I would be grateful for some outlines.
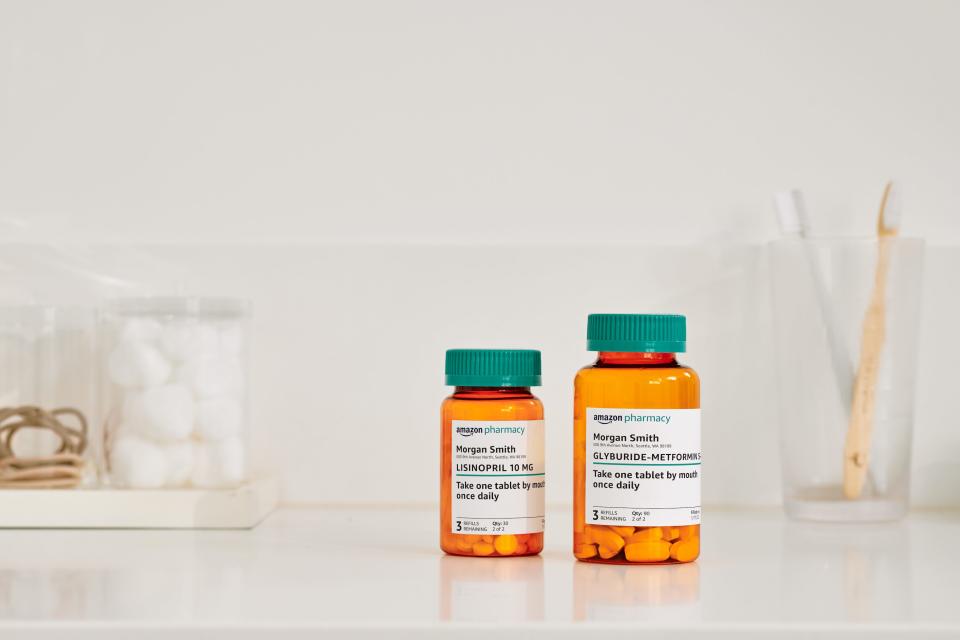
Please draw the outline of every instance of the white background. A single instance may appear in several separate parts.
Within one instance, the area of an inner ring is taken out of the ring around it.
[[[914,496],[917,505],[960,505],[960,426],[951,408],[960,349],[955,281],[960,269],[960,38],[960,4],[952,2],[389,2],[66,2],[0,0],[0,235],[0,293],[9,301],[102,294],[105,274],[151,291],[243,295],[254,300],[255,438],[259,455],[282,472],[288,502],[435,502],[443,349],[457,345],[543,348],[550,503],[569,503],[572,375],[591,358],[584,348],[585,316],[589,311],[673,311],[690,315],[688,361],[703,375],[704,504],[766,505],[779,502],[775,404],[763,242],[777,235],[770,193],[793,185],[805,188],[817,231],[870,234],[883,181],[895,176],[904,187],[904,232],[929,239],[918,383]],[[360,443],[371,467],[401,465],[387,487],[350,474],[345,455]]]

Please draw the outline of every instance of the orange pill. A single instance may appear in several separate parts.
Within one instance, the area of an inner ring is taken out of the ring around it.
[[[582,535],[582,539],[584,544],[596,544],[595,532],[600,531],[603,527],[598,527],[591,525],[587,525],[584,530]]]
[[[580,544],[576,549],[574,553],[575,557],[583,559],[594,557],[598,554],[597,546],[594,544]]]
[[[650,528],[640,529],[631,535],[627,543],[650,542],[661,540],[663,536],[661,527],[652,527]]]
[[[670,557],[679,562],[690,562],[697,558],[699,554],[699,539],[693,538],[688,540],[681,539],[670,546]]]
[[[634,527],[630,526],[610,526],[609,528],[615,532],[619,535],[624,538],[634,533]]]
[[[696,526],[689,526],[685,527],[680,527],[680,539],[684,540],[688,540],[699,537],[699,531]]]
[[[614,549],[608,548],[604,546],[598,546],[598,552],[601,558],[605,559],[609,559],[614,557],[619,553],[619,549]]]
[[[501,555],[512,555],[516,550],[518,546],[518,541],[516,536],[509,534],[497,536],[494,541],[494,547],[497,553]]]
[[[663,538],[666,540],[676,540],[680,538],[680,528],[676,527],[670,527],[666,528],[663,528]]]
[[[626,559],[631,562],[661,562],[670,558],[671,546],[668,542],[661,540],[637,542],[626,544],[624,551]]]
[[[622,549],[625,543],[623,538],[612,530],[607,528],[595,528],[591,531],[593,540],[601,549],[605,548],[610,551],[614,555]],[[600,556],[603,557],[602,550]]]
[[[528,553],[528,547],[527,543],[523,542],[518,542],[517,548],[514,552],[514,555],[523,555]]]
[[[531,534],[526,544],[527,544],[528,552],[533,553],[539,553],[543,548],[543,533],[537,534]]]
[[[489,542],[478,542],[473,545],[472,550],[475,555],[482,556],[487,556],[492,555],[495,549],[493,544]]]

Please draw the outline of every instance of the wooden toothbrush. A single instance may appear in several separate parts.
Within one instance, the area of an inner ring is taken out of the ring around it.
[[[876,401],[876,388],[886,331],[886,292],[892,241],[898,235],[900,212],[895,196],[893,182],[888,182],[885,188],[878,216],[878,256],[873,289],[862,327],[861,348],[857,373],[855,378],[849,422],[844,451],[844,496],[849,499],[858,499],[862,493],[868,468]]]

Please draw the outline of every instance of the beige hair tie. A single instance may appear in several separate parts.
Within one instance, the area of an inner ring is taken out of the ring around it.
[[[0,409],[0,488],[72,488],[78,486],[82,480],[84,461],[82,455],[88,444],[86,419],[80,411],[72,408],[59,408],[49,412],[35,406]],[[21,429],[46,429],[57,435],[61,441],[61,445],[54,454],[40,457],[17,457],[13,451],[13,438]],[[78,426],[71,426],[62,422],[59,418],[71,416]]]

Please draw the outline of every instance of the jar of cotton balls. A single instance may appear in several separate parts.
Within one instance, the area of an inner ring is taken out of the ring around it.
[[[227,488],[239,486],[247,477],[246,424],[246,327],[249,316],[248,304],[240,300],[217,298],[177,298],[129,298],[112,302],[104,310],[100,324],[100,343],[105,410],[104,446],[107,477],[112,487],[139,489],[180,488]]]

